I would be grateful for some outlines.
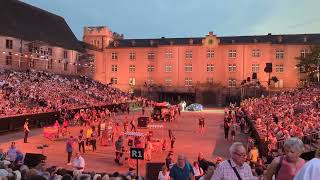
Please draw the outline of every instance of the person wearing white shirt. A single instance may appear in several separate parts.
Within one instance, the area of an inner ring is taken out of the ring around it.
[[[74,159],[72,164],[75,171],[82,172],[84,171],[85,165],[85,161],[81,155],[80,156],[80,152],[77,152],[76,155],[75,159]]]
[[[158,178],[158,180],[170,180],[169,171],[167,169],[166,165],[164,165],[163,164],[162,169],[159,173]]]
[[[296,175],[294,178],[294,180],[318,180],[320,177],[320,150],[319,148],[316,152],[315,158],[314,158],[306,163]]]

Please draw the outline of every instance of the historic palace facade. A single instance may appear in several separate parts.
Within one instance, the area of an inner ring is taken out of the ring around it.
[[[320,43],[320,34],[304,34],[272,35],[272,34],[252,36],[240,36],[220,37],[211,32],[207,35],[203,37],[191,38],[168,38],[164,37],[156,39],[112,39],[110,32],[107,27],[84,27],[84,41],[88,43],[103,49],[103,59],[97,62],[96,67],[96,75],[102,83],[111,83],[115,86],[123,90],[142,90],[148,87],[160,87],[161,91],[172,92],[191,92],[212,87],[236,88],[240,87],[244,80],[252,82],[259,82],[263,87],[268,87],[269,74],[264,71],[267,63],[272,63],[272,71],[269,77],[276,77],[279,81],[270,85],[273,88],[293,88],[298,86],[301,78],[299,69],[295,67],[298,63],[297,58],[306,54],[309,50],[311,45]]]

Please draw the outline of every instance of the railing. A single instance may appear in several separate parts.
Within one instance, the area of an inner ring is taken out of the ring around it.
[[[40,127],[49,126],[54,124],[55,120],[60,119],[61,112],[59,111],[54,111],[56,112],[51,112],[35,114],[22,115],[11,117],[0,118],[0,132],[6,132],[23,129],[23,126],[26,119],[29,119],[29,126],[32,128]],[[141,101],[137,101],[135,102],[121,103],[117,104],[113,104],[102,106],[87,107],[74,109],[69,109],[66,111],[73,111],[77,112],[81,109],[89,109],[93,108],[98,109],[107,108],[112,111],[122,111],[122,106],[127,106],[129,105],[130,107],[137,106],[141,106]]]

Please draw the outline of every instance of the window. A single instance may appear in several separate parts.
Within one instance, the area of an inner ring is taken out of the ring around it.
[[[13,49],[13,41],[8,39],[6,39],[6,49]]]
[[[147,83],[150,85],[154,84],[154,80],[150,78],[150,79],[147,80]]]
[[[229,49],[228,56],[230,58],[236,58],[236,55],[237,53],[235,49],[231,49],[230,51]]]
[[[135,72],[135,67],[136,69],[135,65],[129,65],[129,72]]]
[[[164,81],[164,85],[167,86],[172,86],[172,79],[165,79]]]
[[[276,72],[280,73],[284,72],[284,65],[276,65]]]
[[[148,65],[147,71],[150,72],[154,72],[155,68],[154,65]]]
[[[68,69],[68,62],[65,62],[64,65],[64,71],[67,71]]]
[[[170,65],[166,65],[165,68],[165,72],[172,72],[172,66]]]
[[[305,58],[308,52],[308,50],[306,49],[302,49],[300,52],[300,56],[301,58]]]
[[[208,85],[209,84],[213,84],[213,78],[212,77],[208,77],[207,80]]]
[[[50,56],[52,56],[53,52],[52,54],[52,48],[48,48],[47,54]]]
[[[276,59],[283,59],[284,57],[284,51],[282,50],[276,50]]]
[[[186,50],[185,54],[185,58],[188,59],[192,59],[192,51],[190,50]]]
[[[111,59],[113,60],[117,60],[117,53],[116,52],[112,52],[111,55]]]
[[[118,68],[117,70],[117,65],[112,65],[111,68],[112,73],[113,72],[117,72]]]
[[[192,72],[192,64],[186,64],[185,67],[185,72]]]
[[[260,49],[253,49],[252,52],[252,57],[260,57]]]
[[[228,69],[229,72],[236,72],[236,64],[229,64]]]
[[[154,60],[155,58],[155,53],[153,52],[149,52],[148,55],[148,60]]]
[[[185,86],[192,86],[192,78],[187,77],[186,79],[185,77]]]
[[[63,54],[64,59],[67,59],[68,57],[68,51],[64,51]]]
[[[10,52],[8,52],[8,55],[6,57],[6,65],[12,65],[12,53]]]
[[[279,79],[278,82],[277,82],[273,85],[275,85],[275,88],[283,88],[283,80],[281,79]]]
[[[172,59],[173,58],[173,54],[172,50],[167,50],[165,53],[165,58],[168,59]]]
[[[231,88],[237,87],[236,86],[236,80],[234,79],[229,79],[228,82],[228,87]]]
[[[136,59],[136,55],[135,52],[130,52],[129,55],[129,59],[131,60],[135,60]]]
[[[113,84],[118,84],[118,79],[116,77],[112,77],[110,81],[112,85]]]
[[[254,73],[258,73],[259,71],[259,64],[252,64],[252,72]]]
[[[132,77],[130,78],[129,79],[129,85],[134,86],[136,83],[135,84],[136,80],[135,82],[135,78]]]
[[[214,58],[214,50],[213,49],[209,49],[208,51],[207,49],[207,58],[210,59]]]
[[[48,69],[52,69],[53,67],[53,59],[52,59],[48,60],[47,70]]]
[[[207,72],[213,72],[214,70],[214,65],[212,64],[207,64]]]
[[[30,68],[34,68],[35,66],[35,62],[33,58],[30,62],[29,60],[29,66]]]

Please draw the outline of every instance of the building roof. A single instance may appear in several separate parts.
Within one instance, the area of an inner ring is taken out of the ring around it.
[[[320,34],[297,34],[275,35],[269,34],[267,35],[241,36],[228,36],[216,37],[220,40],[220,44],[241,44],[260,43],[283,44],[320,44]],[[206,37],[191,37],[189,38],[169,38],[147,39],[125,39],[117,41],[118,44],[112,43],[109,44],[109,48],[120,47],[157,47],[163,45],[190,45],[190,41],[192,38],[192,45],[202,45],[202,40]]]
[[[40,41],[45,42],[53,46],[61,47],[67,49],[80,51],[80,52],[84,51],[83,47],[79,43],[77,39],[69,27],[64,18],[46,11],[22,2],[18,0],[2,0],[0,7],[0,17],[2,17],[0,23],[0,36],[7,36],[16,38],[20,38],[27,41]]]

